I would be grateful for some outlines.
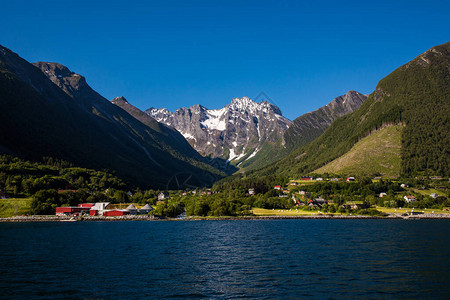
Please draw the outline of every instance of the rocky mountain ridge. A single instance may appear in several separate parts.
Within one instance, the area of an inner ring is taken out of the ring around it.
[[[326,105],[312,112],[307,113],[299,117],[292,121],[289,127],[278,140],[276,143],[266,143],[261,150],[253,157],[241,163],[240,167],[248,170],[260,168],[266,165],[281,159],[288,155],[297,148],[310,142],[321,135],[331,124],[335,120],[359,108],[367,98],[367,96],[355,91],[348,91],[347,93],[334,99]]]
[[[133,185],[149,188],[168,188],[171,182],[181,182],[172,178],[183,172],[192,186],[201,186],[210,185],[225,174],[205,163],[203,158],[190,146],[178,132],[154,121],[154,126],[144,124],[119,107],[113,104],[89,87],[84,77],[71,71],[66,67],[57,63],[40,62],[33,65],[5,47],[0,46],[0,117],[6,126],[0,126],[0,153],[5,153],[29,160],[38,161],[45,157],[50,157],[67,161],[77,166],[95,169],[107,169],[115,172],[119,176]],[[184,151],[188,147],[190,151]]]
[[[266,142],[276,142],[284,133],[291,123],[287,118],[283,117],[279,108],[266,101],[258,103],[246,97],[232,99],[231,103],[220,109],[210,110],[198,104],[187,108],[181,108],[172,113],[164,108],[159,109],[153,108],[147,109],[146,113],[161,122],[178,130],[201,155],[213,157],[220,157],[236,163],[250,158],[257,154]]]

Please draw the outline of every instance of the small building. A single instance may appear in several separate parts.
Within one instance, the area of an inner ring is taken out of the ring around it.
[[[310,194],[312,193],[302,190],[298,192],[302,197],[303,200],[305,197],[308,198],[312,195]]]
[[[440,196],[436,193],[432,193],[431,192],[430,197],[435,198],[439,197]]]
[[[281,188],[281,185],[278,185],[274,186],[274,189],[279,190],[281,190],[282,186]]]
[[[293,181],[294,182],[290,182],[289,185],[293,186],[297,186],[299,184],[297,182]]]
[[[387,194],[385,192],[381,192],[379,195],[380,198],[387,196]]]
[[[399,186],[403,188],[408,187],[408,185],[403,183]]]
[[[169,197],[168,193],[164,192],[162,192],[158,194],[158,200],[161,201],[169,198]]]
[[[248,191],[248,194],[251,195],[255,195],[255,189],[254,188],[250,188]]]
[[[320,197],[318,198],[312,199],[308,201],[308,206],[317,207],[321,207],[325,204],[327,204],[327,201],[324,199]]]
[[[353,204],[352,203],[351,208],[355,210],[361,209],[365,209],[368,208],[368,205],[364,203],[360,204]]]
[[[103,213],[106,209],[110,203],[108,202],[97,202],[99,203],[95,203],[90,209],[90,215],[92,216],[103,215]]]
[[[318,177],[317,179],[316,177],[316,181],[323,181],[323,178],[322,177]]]
[[[126,210],[108,210],[103,212],[103,216],[111,217],[112,216],[122,216],[130,214],[130,212]]]
[[[84,213],[84,212],[87,213],[89,212],[90,208],[78,207],[56,207],[56,210],[55,215],[63,216],[64,215],[70,216],[71,215],[76,215]]]
[[[285,188],[283,188],[282,191],[283,193],[287,194],[291,191],[289,189]]]
[[[348,182],[352,182],[355,181],[355,177],[347,177],[346,181]]]
[[[139,214],[147,214],[154,209],[153,208],[153,207],[148,204],[147,204],[140,209],[139,210]]]
[[[411,195],[406,195],[408,196],[404,196],[404,198],[406,202],[406,203],[410,203],[416,201],[416,197]]]
[[[306,176],[299,178],[304,181],[309,181],[313,180],[313,177],[311,176]]]
[[[129,214],[134,215],[138,213],[138,211],[136,207],[132,204],[131,204],[124,210],[129,212]]]

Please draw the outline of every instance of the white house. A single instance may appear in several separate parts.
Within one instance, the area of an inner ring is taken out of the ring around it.
[[[404,198],[407,203],[412,203],[410,202],[416,201],[416,197],[415,197],[411,195],[406,195],[408,196],[404,196]]]
[[[164,192],[162,192],[158,195],[158,199],[159,201],[164,200],[169,198],[168,194]]]

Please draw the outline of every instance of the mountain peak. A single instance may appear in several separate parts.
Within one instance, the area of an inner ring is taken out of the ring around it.
[[[69,68],[61,64],[53,62],[37,62],[32,64],[37,67],[47,74],[51,74],[55,76],[60,78],[63,77],[69,77],[75,75],[79,75],[69,70]]]
[[[218,157],[237,162],[253,157],[262,147],[266,141],[276,143],[290,124],[289,120],[281,116],[279,109],[267,102],[258,103],[245,96],[241,98],[233,98],[229,104],[222,108],[210,110],[198,104],[187,108],[181,108],[172,113],[164,109],[151,108],[145,112],[158,121],[175,128],[189,141],[194,148],[202,154],[214,158]]]
[[[119,96],[121,97],[115,97],[111,102],[115,104],[116,103],[121,102],[128,103],[127,99],[123,96]]]

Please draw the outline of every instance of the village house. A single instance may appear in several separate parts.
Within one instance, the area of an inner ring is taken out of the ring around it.
[[[316,181],[323,181],[323,178],[321,177],[317,178],[316,177]]]
[[[321,207],[325,204],[327,204],[327,201],[324,199],[320,197],[318,198],[312,199],[308,201],[308,206],[313,207]]]
[[[313,180],[313,177],[311,176],[306,176],[299,178],[304,181],[309,181]]]
[[[99,203],[95,203],[90,209],[89,214],[92,216],[103,215],[103,212],[106,210],[107,206],[111,203],[107,202],[97,202]]]
[[[303,191],[305,190],[300,190],[298,193],[300,194],[302,199],[308,198],[312,195],[311,194],[310,192]]]
[[[361,209],[365,209],[368,208],[368,205],[364,203],[360,204],[354,204],[350,205],[351,208],[355,210]]]
[[[255,189],[251,188],[248,190],[248,194],[251,195],[255,195]]]
[[[385,192],[381,192],[379,195],[380,198],[387,196],[387,194]]]
[[[352,182],[355,181],[355,177],[347,177],[346,181],[348,182]]]
[[[283,188],[282,191],[283,193],[287,194],[291,191],[289,189],[285,188]]]
[[[431,192],[430,197],[435,198],[439,197],[440,196],[436,193],[432,193]]]
[[[406,202],[406,203],[410,203],[416,201],[416,197],[411,195],[407,195],[405,196],[404,197],[404,198]]]
[[[161,201],[169,198],[169,197],[168,193],[164,192],[162,192],[158,194],[158,201]]]
[[[279,190],[281,190],[282,186],[281,188],[281,185],[278,185],[274,186],[274,189]]]

